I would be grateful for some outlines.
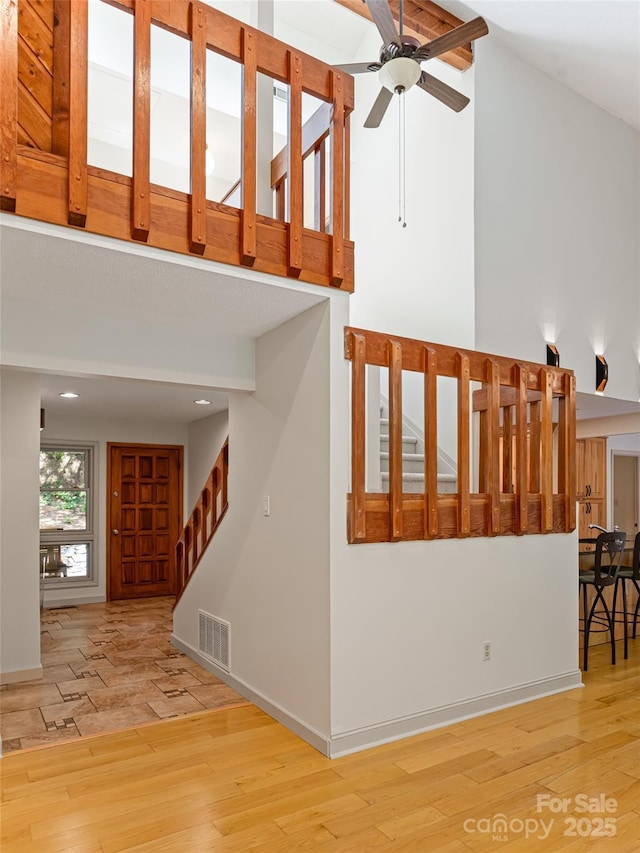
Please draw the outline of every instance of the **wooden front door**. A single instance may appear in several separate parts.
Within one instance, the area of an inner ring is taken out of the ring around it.
[[[108,443],[108,505],[107,534],[108,596],[110,600],[176,594],[175,547],[182,530],[182,447],[151,445],[127,445]]]

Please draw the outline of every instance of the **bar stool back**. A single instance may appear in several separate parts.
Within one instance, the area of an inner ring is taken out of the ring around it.
[[[620,568],[620,563],[625,544],[626,534],[622,532],[605,532],[597,537],[593,570],[579,572],[579,585],[582,591],[584,644],[583,651],[583,671],[587,671],[589,638],[593,618],[600,624],[604,624],[610,633],[612,656],[612,665],[616,662],[614,610],[610,610],[603,594],[607,587],[615,586]],[[595,594],[590,609],[588,605],[588,592],[590,588],[594,590]],[[600,602],[601,610],[596,610]]]
[[[631,566],[621,566],[619,570],[614,593],[614,620],[616,613],[616,603],[619,584],[622,589],[622,601],[624,632],[624,658],[628,659],[628,618],[631,612],[628,610],[627,601],[627,581],[631,582],[635,589],[638,597],[634,608],[632,621],[633,627],[633,639],[636,638],[637,623],[640,606],[640,532],[636,534],[635,539]]]

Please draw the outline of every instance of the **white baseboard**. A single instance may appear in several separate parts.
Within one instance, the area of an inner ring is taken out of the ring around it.
[[[479,696],[453,703],[403,718],[366,727],[356,730],[333,734],[331,738],[329,757],[334,758],[459,722],[465,720],[569,690],[583,687],[581,670],[571,672]]]
[[[102,603],[106,601],[105,595],[94,595],[92,596],[86,596],[71,598],[60,598],[52,600],[46,598],[43,605],[44,609],[52,609],[58,607],[65,607],[83,604]]]
[[[217,666],[197,650],[172,635],[172,644],[206,670],[220,679],[327,757],[334,758],[411,736],[505,708],[569,690],[583,687],[581,670],[577,670],[461,701],[406,717],[368,726],[361,729],[338,733],[328,737],[317,731],[240,680]]]
[[[0,684],[11,684],[20,682],[33,680],[41,678],[43,673],[42,667],[41,665],[34,668],[0,673]]]
[[[329,756],[329,741],[326,736],[317,731],[243,682],[219,667],[194,648],[172,635],[171,644],[181,651],[213,675],[219,678],[274,719],[280,723],[304,740],[323,754]]]

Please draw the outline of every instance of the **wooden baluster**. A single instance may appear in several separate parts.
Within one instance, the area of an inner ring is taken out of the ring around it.
[[[151,2],[147,0],[137,0],[134,9],[134,66],[133,89],[133,169],[132,192],[132,239],[147,242],[150,225],[150,112],[151,94],[150,71],[151,35]]]
[[[541,488],[541,403],[537,401],[529,404],[530,438],[530,459],[529,482],[529,492],[533,494],[540,494]]]
[[[218,460],[215,466],[211,473],[211,528],[214,528],[218,520],[218,505],[219,483],[219,473]]]
[[[339,287],[344,279],[344,138],[344,110],[342,80],[341,74],[331,71],[333,105],[331,146],[332,160],[332,188],[331,201],[332,223],[330,281],[331,286]]]
[[[177,595],[181,592],[184,586],[185,581],[184,576],[184,565],[183,561],[184,551],[184,545],[182,537],[176,545],[176,566],[177,588]]]
[[[206,486],[201,493],[200,500],[202,508],[202,550],[204,551],[208,543],[210,536],[211,527],[209,523],[210,504],[208,488]]]
[[[470,361],[468,356],[458,352],[456,356],[456,363],[458,383],[458,473],[458,537],[467,537],[470,533],[470,511],[469,432],[470,402],[469,398],[470,380]]]
[[[504,406],[502,418],[503,428],[502,468],[503,472],[502,481],[502,491],[505,493],[513,493],[515,488],[514,479],[514,460],[513,443],[514,439],[513,406]]]
[[[222,449],[222,481],[221,485],[222,493],[222,510],[223,512],[228,503],[228,481],[229,459],[229,444],[227,440]]]
[[[289,65],[288,69],[290,86],[289,101],[288,179],[289,204],[288,247],[288,276],[297,277],[302,270],[303,261],[302,256],[303,202],[302,126],[302,95],[303,61],[301,56],[289,50],[288,55]]]
[[[193,528],[193,539],[192,543],[193,557],[193,567],[195,567],[199,559],[200,552],[198,539],[200,532],[200,510],[198,506],[196,506],[192,514],[191,521]]]
[[[563,382],[564,386],[564,395],[559,399],[558,450],[558,493],[563,495],[564,513],[564,532],[571,532],[576,526],[575,510],[575,496],[576,492],[575,475],[575,378],[565,374]]]
[[[388,343],[389,373],[389,498],[390,520],[390,541],[397,541],[403,537],[403,477],[402,442],[402,348],[399,342],[391,340]]]
[[[197,254],[203,254],[206,248],[207,236],[206,188],[206,60],[207,45],[206,24],[206,8],[200,3],[191,3],[191,185],[190,252]]]
[[[87,169],[87,100],[88,78],[87,72],[88,36],[88,0],[75,0],[69,4],[70,24],[70,55],[69,98],[70,102],[69,135],[68,206],[68,224],[77,227],[84,227],[86,223],[88,186]]]
[[[366,380],[366,347],[364,335],[353,334],[352,356],[351,449],[351,541],[363,541],[366,535],[365,490],[366,406],[365,390]]]
[[[489,480],[490,476],[489,459],[490,438],[489,419],[490,406],[488,405],[478,412],[479,448],[478,473],[478,489],[480,493],[489,494]],[[488,393],[486,384],[484,384],[482,390]]]
[[[577,381],[575,376],[566,376],[564,381],[568,384],[567,393],[569,397],[567,417],[569,425],[569,435],[568,439],[569,453],[569,476],[567,484],[567,497],[569,509],[569,514],[568,531],[574,530],[577,524],[576,514],[577,474],[577,452],[576,429],[576,387]]]
[[[424,459],[425,492],[424,515],[424,539],[433,538],[438,534],[438,458],[437,435],[437,354],[433,348],[425,347],[424,352]]]
[[[323,233],[326,231],[326,145],[324,139],[313,152],[314,160],[314,229]]]
[[[14,212],[16,207],[17,173],[17,126],[18,92],[18,9],[17,0],[4,0],[1,11],[0,30],[0,54],[2,58],[0,62],[0,149],[1,153],[0,168],[0,210]]]
[[[552,414],[553,396],[552,391],[553,377],[551,371],[544,368],[541,371],[542,408],[541,429],[541,448],[542,452],[541,465],[541,532],[551,532],[553,528],[553,431]]]
[[[188,579],[191,573],[191,532],[190,519],[184,530],[184,551],[185,549],[184,566],[186,579]]]
[[[244,69],[244,93],[242,135],[242,202],[241,225],[241,261],[244,265],[252,266],[256,259],[257,244],[256,225],[256,183],[257,179],[256,126],[257,98],[257,47],[253,33],[242,27],[242,49]]]
[[[286,219],[286,198],[287,182],[285,177],[275,186],[276,214],[276,220],[284,222]]]
[[[516,473],[515,481],[516,501],[516,533],[520,535],[526,533],[528,528],[528,493],[529,489],[527,443],[527,371],[524,365],[518,363],[515,368],[516,372]]]
[[[498,363],[488,358],[487,363],[488,407],[487,418],[487,442],[488,508],[487,529],[488,535],[495,535],[500,533],[500,481],[499,458],[500,424],[500,369]]]
[[[70,40],[70,27],[69,0],[54,0],[53,65],[52,118],[52,153],[69,158],[69,113],[70,109],[69,98]]]
[[[343,235],[345,239],[350,239],[350,157],[348,156],[350,151],[350,113],[344,118],[344,135],[346,156],[344,158],[344,185],[343,204],[344,214]]]

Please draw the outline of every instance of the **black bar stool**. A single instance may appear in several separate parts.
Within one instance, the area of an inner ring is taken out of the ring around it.
[[[620,563],[625,544],[626,534],[622,532],[605,532],[596,538],[593,570],[579,571],[579,585],[582,589],[584,645],[583,650],[583,671],[587,671],[589,637],[592,621],[603,624],[610,633],[612,656],[612,664],[616,663],[615,634],[615,597],[613,613],[609,608],[603,594],[607,587],[615,586],[620,568]],[[590,609],[588,609],[588,590],[591,586],[596,592]],[[595,612],[599,601],[602,606],[601,610]]]
[[[632,614],[627,608],[627,581],[630,581],[634,586],[638,596],[634,610],[632,622],[633,626],[633,639],[636,638],[637,623],[640,606],[640,531],[635,538],[632,562],[631,566],[621,566],[619,570],[615,586],[613,603],[614,617],[614,621],[616,614],[616,604],[619,584],[622,589],[622,608],[624,628],[624,658],[628,659],[628,617]]]

